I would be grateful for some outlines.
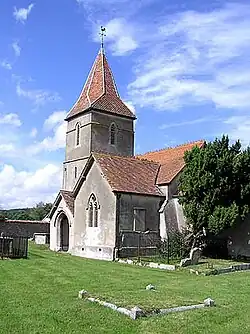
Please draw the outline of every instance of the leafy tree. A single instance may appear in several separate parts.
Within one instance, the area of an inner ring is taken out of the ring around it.
[[[36,205],[36,206],[32,208],[16,209],[4,210],[0,210],[0,219],[1,221],[1,216],[5,217],[6,219],[17,220],[41,220],[48,214],[51,209],[52,205],[51,203],[46,203],[45,205],[42,201]]]
[[[4,216],[6,215],[0,212],[0,222],[3,221],[5,221],[6,217]]]
[[[39,202],[34,208],[30,209],[30,211],[29,215],[31,220],[41,220],[48,214],[52,207],[52,205],[53,204],[49,203],[44,204],[43,202]]]
[[[241,151],[241,145],[238,140],[230,146],[228,135],[209,143],[205,143],[202,148],[195,147],[190,151],[186,152],[184,158],[186,165],[184,170],[180,178],[179,190],[181,195],[180,202],[183,206],[188,222],[192,227],[194,233],[198,233],[204,228],[213,234],[217,234],[226,229],[235,225],[240,221],[244,219],[250,210],[250,148]]]

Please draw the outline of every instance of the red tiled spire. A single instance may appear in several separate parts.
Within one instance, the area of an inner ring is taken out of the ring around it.
[[[85,111],[90,108],[127,117],[135,118],[135,116],[122,101],[119,96],[113,76],[112,72],[109,66],[105,55],[102,48],[101,49],[96,58],[85,84],[79,97],[77,101],[65,119],[67,120],[76,115]]]

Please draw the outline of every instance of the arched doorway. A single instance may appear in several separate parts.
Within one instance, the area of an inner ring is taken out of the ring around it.
[[[61,251],[68,251],[69,247],[69,222],[67,217],[63,212],[60,216],[58,224],[59,234],[59,247]]]

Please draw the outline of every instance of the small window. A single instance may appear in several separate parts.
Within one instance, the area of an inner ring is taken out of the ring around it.
[[[88,226],[91,227],[98,227],[98,218],[99,212],[98,214],[99,209],[98,207],[98,203],[94,194],[92,194],[89,199],[88,206]]]
[[[76,179],[77,177],[77,167],[75,167],[74,171],[74,175]]]
[[[80,126],[79,122],[76,126],[76,146],[79,146],[80,144]]]
[[[98,225],[98,206],[96,201],[95,200],[94,207],[94,227],[97,227]]]
[[[134,208],[134,223],[133,230],[136,231],[145,231],[145,226],[146,210],[143,208]]]
[[[115,124],[113,122],[110,127],[110,143],[111,145],[115,145],[116,143],[116,139],[117,129]]]

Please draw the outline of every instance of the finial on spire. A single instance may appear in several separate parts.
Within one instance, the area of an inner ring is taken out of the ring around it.
[[[106,28],[102,26],[101,26],[99,35],[101,36],[101,50],[103,53],[104,49],[104,37],[106,36],[105,31],[106,33]]]

